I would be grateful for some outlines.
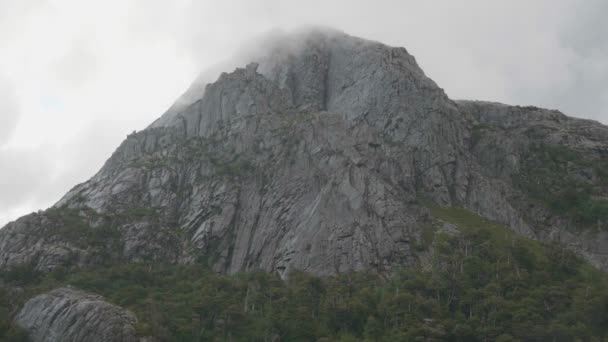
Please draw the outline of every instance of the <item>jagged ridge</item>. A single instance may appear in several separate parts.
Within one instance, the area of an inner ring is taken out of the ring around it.
[[[593,225],[550,210],[551,206],[529,192],[517,176],[533,174],[538,167],[525,162],[537,146],[565,146],[585,156],[583,161],[570,161],[585,170],[601,213],[605,189],[601,172],[592,166],[607,154],[608,130],[598,123],[570,118],[553,111],[478,102],[453,102],[417,65],[404,48],[395,48],[334,32],[314,31],[282,39],[245,68],[223,75],[212,85],[191,88],[186,99],[146,130],[129,136],[94,178],[75,187],[49,211],[20,218],[0,231],[0,267],[32,262],[39,270],[49,270],[61,265],[91,266],[106,262],[159,260],[175,263],[205,262],[218,271],[230,273],[258,269],[286,274],[295,268],[321,275],[371,268],[385,273],[396,265],[416,266],[424,262],[425,251],[415,248],[423,239],[421,229],[432,221],[427,203],[463,207],[534,239],[559,240],[576,250],[601,269],[608,266],[606,222],[601,214]]]

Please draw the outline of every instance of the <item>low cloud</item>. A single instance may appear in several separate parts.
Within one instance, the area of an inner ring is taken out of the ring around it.
[[[0,149],[11,138],[17,125],[19,118],[19,103],[13,88],[8,79],[0,75]]]
[[[78,183],[85,181],[97,171],[126,135],[114,129],[116,122],[108,121],[95,121],[80,131],[76,136],[71,139],[69,144],[54,144],[50,142],[44,146],[32,147],[16,147],[0,149],[0,215],[0,227],[10,220],[39,209],[45,209],[57,201],[72,187]]]
[[[44,198],[48,189],[53,171],[53,165],[52,160],[48,158],[49,151],[39,148],[31,149],[25,148],[0,149],[0,190],[0,208],[11,210],[26,203],[32,201],[36,202],[38,198]]]
[[[55,77],[67,86],[72,87],[77,87],[81,86],[88,81],[95,78],[98,68],[98,60],[97,53],[89,40],[82,37],[76,39],[71,43],[68,51],[56,59],[53,65],[53,70],[56,74]]]
[[[257,0],[198,1],[128,0],[109,0],[100,2],[33,0],[0,0],[0,177],[0,226],[9,219],[51,205],[74,185],[93,176],[128,132],[146,127],[162,114],[200,73],[201,83],[213,82],[221,71],[229,71],[247,62],[251,48],[265,48],[256,38],[265,33],[314,25],[332,27],[353,35],[407,48],[428,75],[444,88],[450,97],[486,100],[559,109],[568,114],[608,122],[608,23],[604,17],[608,10],[608,2],[601,0],[553,0],[493,2],[485,0],[430,0],[425,2],[409,0],[337,0],[333,1]]]
[[[601,0],[589,0],[578,4],[569,20],[560,33],[560,42],[572,55],[568,68],[571,78],[570,82],[564,85],[550,97],[552,101],[561,106],[570,114],[588,117],[608,122],[608,22],[604,16],[608,11],[608,2]]]

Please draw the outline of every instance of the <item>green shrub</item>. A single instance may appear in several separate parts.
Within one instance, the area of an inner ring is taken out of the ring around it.
[[[456,225],[460,233],[451,235],[435,232],[432,242],[434,263],[429,271],[411,268],[397,270],[389,277],[372,272],[347,273],[321,278],[302,272],[292,272],[286,282],[275,274],[261,273],[219,275],[202,265],[122,264],[88,270],[57,271],[40,277],[18,276],[28,297],[65,284],[103,295],[108,300],[133,310],[138,317],[137,331],[141,334],[155,336],[162,341],[265,341],[276,338],[287,341],[384,341],[435,340],[458,341],[514,341],[521,340],[556,341],[601,339],[608,337],[608,313],[607,276],[584,262],[571,252],[556,244],[544,244],[521,237],[502,226],[488,221],[464,209],[431,207],[431,213],[437,219]],[[10,329],[10,314],[19,306],[0,292],[0,334]]]
[[[604,195],[598,186],[590,181],[585,181],[575,176],[578,171],[592,172],[599,181],[599,185],[608,184],[608,176],[606,170],[607,163],[600,160],[594,160],[585,157],[580,153],[564,146],[539,144],[532,146],[526,158],[522,161],[521,172],[514,176],[514,184],[532,198],[541,202],[555,214],[570,218],[572,222],[580,226],[602,229],[608,229],[608,201],[595,198]]]

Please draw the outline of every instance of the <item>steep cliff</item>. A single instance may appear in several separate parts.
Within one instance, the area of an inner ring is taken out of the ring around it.
[[[530,107],[509,106],[497,103],[464,101],[457,101],[461,111],[471,114],[475,119],[471,152],[480,165],[483,176],[499,185],[502,196],[516,209],[519,217],[533,228],[533,238],[545,241],[557,241],[577,251],[596,266],[604,270],[608,268],[608,127],[594,121],[569,117],[557,111]],[[473,202],[468,207],[483,214],[485,210]]]
[[[424,262],[424,228],[437,220],[431,215],[430,206],[463,207],[532,239],[557,240],[572,247],[599,268],[608,269],[608,244],[605,158],[608,151],[608,128],[596,122],[570,118],[556,111],[479,102],[453,101],[420,69],[408,51],[334,32],[315,30],[279,39],[245,67],[221,75],[217,81],[204,87],[197,82],[180,102],[147,129],[130,135],[92,179],[71,189],[52,209],[23,217],[0,230],[0,268],[27,263],[42,271],[61,266],[89,266],[122,261],[160,261],[174,263],[204,263],[225,274],[258,269],[283,273],[296,269],[323,275],[370,268],[385,273],[395,266],[417,266]]]

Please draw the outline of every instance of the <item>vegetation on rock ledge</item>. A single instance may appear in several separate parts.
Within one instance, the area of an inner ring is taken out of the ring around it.
[[[335,341],[411,341],[434,340],[461,341],[599,341],[608,336],[608,294],[605,290],[608,283],[605,274],[594,269],[570,252],[556,245],[546,245],[520,237],[501,226],[487,222],[464,209],[431,207],[434,216],[458,227],[459,234],[445,234],[438,230],[432,243],[433,265],[429,271],[410,269],[398,270],[388,279],[369,272],[352,273],[323,278],[295,272],[285,282],[273,274],[257,273],[227,276],[217,275],[201,265],[126,264],[86,271],[67,272],[61,269],[43,276],[26,267],[2,274],[3,282],[25,288],[19,296],[0,291],[0,301],[8,308],[1,312],[0,336],[9,341],[23,337],[10,328],[10,315],[28,298],[37,293],[68,284],[75,287],[103,295],[110,301],[134,311],[139,319],[139,332],[166,341]]]
[[[605,193],[605,187],[608,183],[608,174],[604,171],[608,169],[608,163],[602,160],[592,160],[565,146],[557,145],[536,144],[532,146],[527,156],[522,162],[521,173],[515,177],[514,181],[517,186],[533,198],[540,201],[555,213],[569,217],[575,224],[598,229],[608,229],[608,200]]]

